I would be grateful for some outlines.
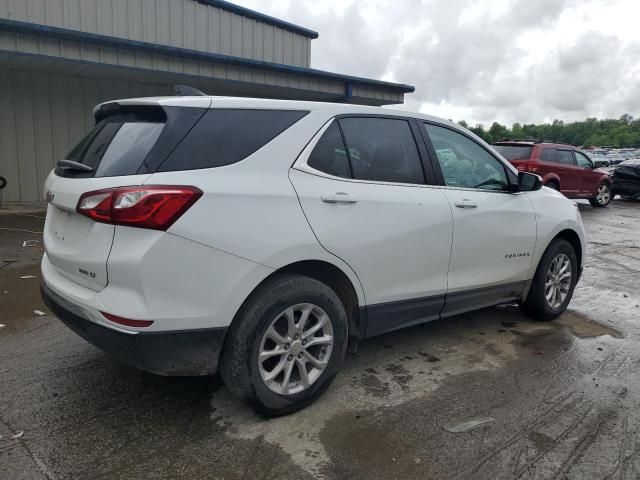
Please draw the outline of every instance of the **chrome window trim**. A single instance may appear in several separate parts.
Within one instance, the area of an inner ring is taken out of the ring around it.
[[[291,168],[325,178],[353,183],[374,184],[411,187],[438,187],[440,186],[426,183],[420,183],[418,184],[412,183],[392,182],[365,180],[350,178],[340,177],[318,170],[308,165],[308,160],[315,147],[325,132],[339,118],[331,117],[312,138],[304,148]],[[408,116],[406,119],[407,123],[412,119]],[[383,115],[380,115],[381,118],[388,118]],[[415,148],[418,149],[418,144]]]
[[[527,192],[519,192],[501,191],[464,187],[457,187],[425,183],[421,184],[390,182],[365,180],[341,177],[329,174],[309,166],[307,162],[320,139],[326,131],[333,123],[337,121],[337,117],[331,117],[316,133],[301,152],[291,168],[299,171],[328,179],[352,183],[409,187],[422,187],[460,191],[493,193],[502,194],[521,194]],[[502,165],[504,163],[496,158]],[[406,121],[410,121],[409,116]]]

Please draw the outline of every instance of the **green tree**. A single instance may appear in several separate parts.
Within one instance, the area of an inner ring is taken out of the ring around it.
[[[550,124],[521,124],[517,122],[509,128],[497,122],[493,122],[489,130],[485,130],[482,124],[477,124],[473,128],[464,120],[457,122],[488,142],[494,142],[505,138],[517,140],[545,140],[587,147],[608,145],[616,147],[627,147],[640,148],[640,119],[635,119],[629,114],[624,114],[618,119],[606,119],[588,118],[582,121],[566,123],[561,120],[555,120]]]
[[[494,122],[491,126],[488,133],[493,142],[509,138],[509,130],[504,126],[496,122]]]

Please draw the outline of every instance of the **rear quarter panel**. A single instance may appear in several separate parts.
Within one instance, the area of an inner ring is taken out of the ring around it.
[[[364,292],[356,274],[344,261],[326,251],[318,242],[305,217],[294,189],[288,177],[289,170],[307,143],[330,117],[326,112],[312,112],[271,142],[240,162],[218,168],[154,173],[145,184],[169,184],[194,185],[205,193],[168,231],[173,234],[265,266],[273,271],[299,261],[310,260],[326,261],[341,269],[350,279],[356,291],[360,306],[365,304]]]

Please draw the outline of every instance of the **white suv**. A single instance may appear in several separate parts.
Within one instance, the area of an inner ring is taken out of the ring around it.
[[[544,321],[564,312],[581,273],[585,244],[582,219],[575,203],[541,185],[540,177],[516,170],[487,144],[456,124],[428,116],[365,106],[288,101],[196,96],[118,100],[95,108],[96,126],[59,164],[46,180],[48,207],[44,237],[46,253],[42,261],[43,297],[53,312],[74,331],[98,347],[139,368],[163,375],[202,375],[220,371],[227,386],[266,416],[291,412],[309,404],[325,390],[339,370],[348,344],[396,329],[506,302],[519,302],[525,313]]]

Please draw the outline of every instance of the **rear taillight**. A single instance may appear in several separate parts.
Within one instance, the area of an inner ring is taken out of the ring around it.
[[[100,190],[84,193],[79,200],[76,211],[98,222],[142,228],[161,230],[166,230],[202,196],[202,191],[196,187],[188,186],[132,186]]]
[[[538,165],[534,162],[526,162],[521,166],[523,167],[522,171],[529,172],[537,172],[539,168],[538,169]]]

